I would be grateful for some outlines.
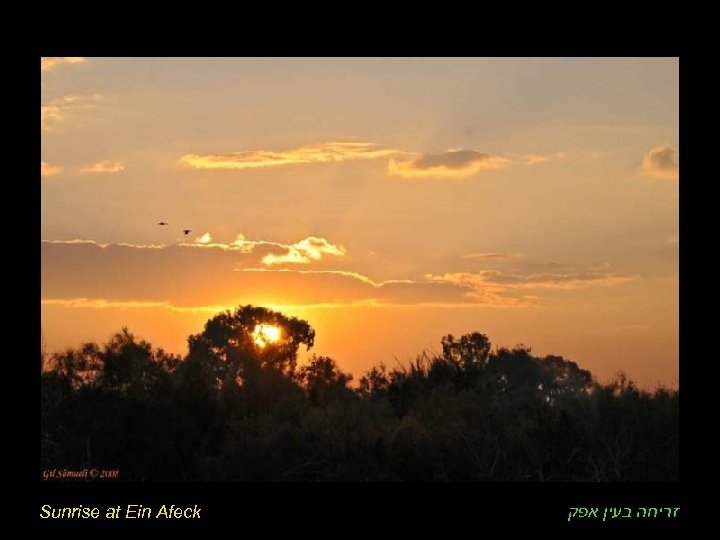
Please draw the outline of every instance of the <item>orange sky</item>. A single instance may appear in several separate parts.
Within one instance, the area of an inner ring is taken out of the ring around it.
[[[183,353],[187,334],[198,332],[215,311],[251,302],[305,318],[317,329],[315,353],[331,356],[357,377],[376,363],[406,362],[424,350],[437,351],[443,334],[482,331],[497,345],[527,344],[538,354],[561,354],[606,380],[621,369],[645,387],[678,383],[678,59],[284,58],[56,58],[41,62],[42,106],[42,326],[48,350],[104,339],[123,325],[159,346]]]

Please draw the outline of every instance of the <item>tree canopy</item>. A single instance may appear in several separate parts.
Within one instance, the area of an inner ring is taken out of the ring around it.
[[[123,329],[103,345],[88,343],[41,359],[42,468],[116,467],[124,480],[200,480],[351,481],[421,480],[432,481],[477,480],[494,481],[523,480],[550,481],[675,480],[678,476],[678,390],[641,391],[622,375],[602,385],[576,363],[554,355],[536,357],[528,346],[496,347],[480,332],[441,338],[441,355],[423,354],[408,365],[390,369],[380,363],[361,376],[356,385],[332,357],[314,356],[298,367],[298,350],[314,346],[315,332],[308,322],[261,307],[242,306],[209,319],[202,332],[188,337],[188,353],[183,357],[166,353]]]

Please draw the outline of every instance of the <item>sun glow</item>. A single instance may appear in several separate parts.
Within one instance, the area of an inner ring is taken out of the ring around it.
[[[254,343],[260,348],[264,348],[269,343],[277,342],[280,337],[280,328],[276,326],[264,324],[259,324],[255,326],[252,336]]]

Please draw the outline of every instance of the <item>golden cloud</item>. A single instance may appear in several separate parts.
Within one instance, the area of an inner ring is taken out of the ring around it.
[[[59,105],[47,105],[41,107],[41,128],[44,130],[49,130],[65,122],[65,117],[63,113],[63,108]]]
[[[98,102],[105,98],[100,94],[87,95],[89,96],[77,95],[70,95],[57,98],[41,106],[41,129],[48,131],[56,129],[69,122],[70,119],[81,113],[86,112],[96,107]]]
[[[546,270],[540,271],[522,268],[511,271],[489,270],[427,274],[423,278],[379,280],[351,269],[299,268],[276,268],[280,262],[306,264],[329,253],[344,254],[344,249],[318,237],[311,237],[292,244],[247,240],[241,235],[231,244],[212,244],[207,232],[208,242],[155,246],[124,244],[105,244],[81,239],[46,241],[42,243],[41,289],[51,303],[74,307],[138,307],[197,309],[242,303],[264,305],[311,306],[465,306],[501,308],[525,308],[537,306],[540,299],[538,293],[545,290],[575,290],[595,286],[611,287],[630,282],[640,276],[608,272],[601,269]]]
[[[42,243],[41,288],[45,299],[76,300],[75,307],[88,306],[88,302],[100,299],[112,302],[143,302],[136,307],[160,307],[156,303],[166,303],[181,307],[250,303],[260,305],[281,304],[297,306],[314,305],[401,305],[462,304],[491,305],[481,298],[467,296],[468,286],[427,281],[397,280],[380,281],[351,270],[323,270],[272,268],[264,267],[248,268],[247,263],[256,264],[261,261],[261,255],[250,253],[238,258],[238,251],[215,249],[192,249],[177,245],[156,249],[136,249],[115,245],[104,246],[88,241]],[[499,298],[491,307],[504,307],[518,302]],[[99,301],[94,307],[121,307]],[[240,271],[232,271],[241,265]]]
[[[238,170],[261,168],[300,164],[340,162],[348,160],[373,159],[396,154],[396,150],[381,148],[372,143],[362,142],[331,142],[317,145],[311,145],[283,151],[270,151],[264,150],[237,152],[225,154],[187,154],[178,159],[181,164],[197,169]]]
[[[678,150],[668,145],[651,149],[643,158],[641,172],[646,176],[654,178],[674,180],[678,179],[679,169],[679,155]]]
[[[68,308],[103,309],[111,308],[118,309],[164,309],[170,311],[182,313],[192,313],[201,312],[216,313],[228,309],[233,306],[214,305],[202,306],[177,306],[169,302],[160,301],[116,300],[109,300],[102,298],[47,298],[41,300],[41,305],[57,306]]]
[[[267,250],[281,250],[281,253],[267,253],[262,259],[262,263],[269,266],[279,264],[306,264],[312,261],[321,259],[323,255],[329,255],[344,256],[346,252],[343,246],[334,245],[324,238],[320,237],[308,237],[293,244],[286,244],[262,240],[247,240],[243,234],[238,234],[235,241],[228,243],[213,243],[209,232],[201,237],[196,239],[194,243],[180,243],[180,247],[189,247],[238,251],[242,253],[252,253],[256,248],[263,247]]]
[[[88,60],[84,57],[41,57],[41,71],[49,71],[54,69],[58,66],[64,64],[69,64],[84,63]]]
[[[497,261],[504,260],[511,260],[521,258],[524,256],[519,253],[506,253],[488,252],[486,253],[472,253],[463,255],[461,258],[466,259]]]
[[[80,173],[114,173],[123,171],[125,167],[123,164],[117,161],[105,160],[101,160],[80,169]]]
[[[179,306],[169,302],[152,302],[132,300],[117,301],[100,298],[47,298],[41,300],[41,305],[54,306],[75,309],[162,309],[176,313],[218,313],[234,309],[237,304]],[[376,299],[341,302],[295,303],[288,304],[278,303],[266,303],[262,306],[276,311],[282,311],[294,309],[309,309],[384,308],[446,308],[511,307],[520,307],[515,305],[489,305],[477,302],[422,302],[411,304],[381,301]]]
[[[476,273],[468,272],[447,273],[439,275],[427,274],[426,278],[433,281],[447,282],[461,284],[469,286],[476,290],[484,290],[489,287],[496,290],[517,289],[575,289],[591,285],[613,286],[629,282],[638,278],[640,276],[615,273],[587,272],[577,272],[561,274],[556,273],[518,274],[506,274],[498,270],[484,270]]]
[[[44,161],[41,161],[41,177],[47,177],[54,176],[61,173],[63,170],[63,166],[51,165]]]
[[[465,149],[452,149],[444,152],[424,154],[407,160],[390,160],[388,167],[388,175],[404,178],[464,178],[475,174],[483,170],[491,170],[504,168],[514,164],[533,165],[563,158],[564,154],[560,152],[549,156],[533,155],[514,158],[486,153]]]
[[[425,154],[416,158],[402,161],[390,160],[388,167],[388,175],[406,178],[451,177],[466,177],[483,170],[503,168],[509,166],[512,162],[507,158],[469,150],[450,150],[445,152],[434,154]]]
[[[519,163],[523,163],[528,165],[532,165],[537,164],[560,160],[565,158],[565,152],[557,152],[550,155],[544,155],[532,154],[524,157],[519,160]]]
[[[239,251],[242,253],[250,253],[259,245],[276,245],[283,246],[283,244],[276,244],[271,242],[246,240],[244,234],[238,234],[235,240],[229,243],[212,242],[212,235],[208,232],[202,236],[197,238],[193,243],[182,242],[178,245],[181,247],[202,248],[211,249],[219,249],[225,251]]]
[[[279,255],[271,254],[266,255],[262,260],[264,264],[269,265],[280,264],[284,263],[305,264],[321,258],[323,254],[327,254],[341,256],[345,255],[345,249],[341,246],[336,246],[328,242],[326,239],[317,237],[309,237],[289,246],[284,246],[288,251],[284,254]]]
[[[211,242],[212,238],[209,232],[207,232],[201,236],[196,238],[194,242],[201,244],[208,244]]]
[[[348,277],[377,288],[387,285],[402,283],[406,284],[417,283],[416,281],[410,280],[388,280],[377,282],[362,274],[355,272],[343,270],[311,270],[281,269],[250,268],[236,268],[235,271],[250,272],[270,272],[302,274],[319,275],[334,275]]]
[[[93,240],[79,239],[72,239],[68,240],[42,240],[41,244],[78,245],[92,245],[104,249],[114,246],[138,249],[162,249],[167,247],[163,245],[147,244],[118,243],[114,244],[106,243],[100,243]]]
[[[466,177],[483,170],[499,169],[515,164],[532,165],[565,158],[565,154],[560,152],[550,155],[533,155],[514,157],[496,155],[465,149],[451,149],[443,152],[422,154],[381,147],[375,143],[363,142],[330,142],[316,145],[308,145],[283,151],[258,150],[237,152],[222,154],[187,154],[180,157],[178,162],[193,169],[238,170],[301,164],[334,163],[350,160],[373,159],[396,156],[396,159],[390,159],[387,170],[389,175],[405,178],[449,177]]]

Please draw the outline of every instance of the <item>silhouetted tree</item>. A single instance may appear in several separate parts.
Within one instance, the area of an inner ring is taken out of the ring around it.
[[[443,358],[449,361],[466,367],[475,364],[485,364],[488,360],[491,347],[491,343],[487,336],[478,332],[462,335],[458,341],[450,334],[442,338],[441,342],[443,353]]]
[[[324,405],[333,400],[344,395],[351,395],[347,386],[352,379],[351,375],[343,373],[337,366],[334,360],[328,357],[318,356],[313,356],[309,363],[300,369],[298,379],[307,391],[309,401],[311,405]]]
[[[231,374],[243,375],[242,370],[252,360],[259,368],[270,367],[284,374],[291,374],[295,371],[298,348],[304,344],[308,350],[314,345],[315,332],[307,322],[294,317],[289,317],[265,308],[247,305],[238,307],[233,314],[229,311],[219,314],[208,321],[203,332],[189,337],[188,341],[190,355],[199,352],[211,355],[224,363]],[[258,325],[270,325],[280,329],[279,339],[275,342],[268,341],[263,347],[258,347],[254,340],[253,335]]]
[[[102,346],[92,343],[44,357],[45,368],[41,375],[41,447],[43,468],[118,467],[124,480],[423,481],[619,481],[674,480],[678,479],[679,391],[660,388],[653,393],[640,390],[622,374],[606,385],[594,381],[590,372],[559,356],[535,357],[527,346],[493,348],[487,336],[478,332],[441,338],[441,355],[422,354],[413,362],[390,370],[380,363],[360,378],[357,389],[350,388],[352,378],[329,357],[315,356],[297,369],[299,346],[313,347],[315,332],[307,322],[260,307],[242,306],[209,319],[202,333],[188,337],[189,353],[183,358],[163,352],[123,329]],[[277,341],[258,339],[257,324],[280,328]]]

